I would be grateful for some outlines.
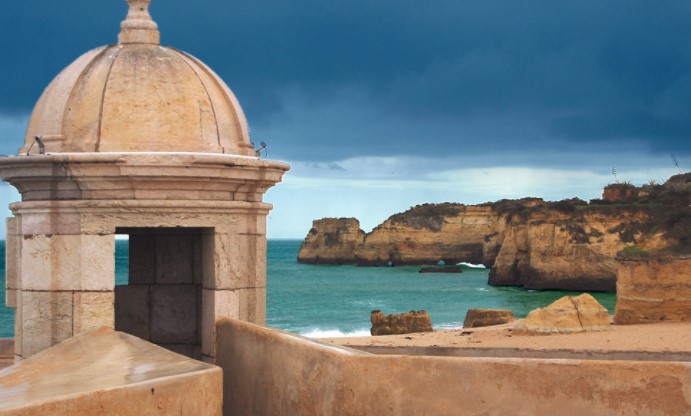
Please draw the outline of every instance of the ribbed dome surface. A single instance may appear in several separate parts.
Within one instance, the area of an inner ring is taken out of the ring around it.
[[[85,53],[60,73],[45,90],[34,109],[28,126],[22,153],[26,152],[36,136],[42,136],[48,152],[194,152],[254,155],[246,120],[239,104],[230,90],[216,74],[198,59],[176,49],[159,46],[156,25],[146,13],[143,21],[139,7],[135,10],[141,15],[131,17],[134,1],[130,1],[130,13],[122,25],[123,31],[120,35],[120,44],[102,47]]]

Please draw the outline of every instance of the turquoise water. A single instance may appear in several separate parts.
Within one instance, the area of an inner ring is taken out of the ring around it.
[[[488,269],[476,269],[465,267],[462,274],[419,274],[419,267],[384,267],[328,266],[297,264],[296,259],[301,240],[270,240],[267,259],[267,325],[297,333],[313,336],[334,336],[348,334],[369,334],[371,310],[379,309],[388,314],[424,309],[430,314],[435,329],[461,327],[468,308],[499,308],[512,310],[516,316],[523,317],[533,309],[546,305],[563,296],[582,293],[558,291],[531,291],[519,288],[495,287],[487,285]],[[592,293],[613,314],[617,295],[609,293]]]
[[[12,309],[5,307],[6,294],[5,275],[6,270],[5,265],[5,241],[0,239],[0,338],[13,337],[14,331],[14,309]]]
[[[529,291],[517,288],[495,287],[487,285],[488,269],[464,268],[463,274],[420,274],[417,267],[362,268],[351,266],[326,266],[297,264],[296,259],[301,240],[269,240],[267,258],[267,325],[309,336],[335,336],[349,334],[368,334],[370,325],[369,317],[372,310],[379,309],[388,314],[424,309],[430,314],[435,328],[459,328],[469,308],[509,308],[518,316],[523,317],[531,310],[548,304],[562,296],[581,292],[545,291]],[[13,310],[4,307],[5,291],[5,242],[0,240],[0,296],[3,301],[0,310],[0,337],[13,337]],[[116,284],[127,284],[127,241],[116,241]],[[613,313],[616,298],[614,294],[594,293],[595,297]]]

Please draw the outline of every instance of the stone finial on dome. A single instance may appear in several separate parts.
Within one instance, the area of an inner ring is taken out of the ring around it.
[[[153,21],[149,13],[148,8],[151,0],[126,0],[129,6],[128,13],[124,21],[121,22],[121,31],[118,39],[120,44],[131,44],[135,43],[148,44],[160,44],[160,35],[157,24]]]

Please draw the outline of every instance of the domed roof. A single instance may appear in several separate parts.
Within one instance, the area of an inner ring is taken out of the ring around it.
[[[118,44],[95,49],[84,54],[61,72],[44,91],[32,113],[21,153],[26,153],[37,136],[41,136],[48,152],[194,152],[254,155],[244,114],[233,93],[213,71],[195,57],[175,49],[159,46],[159,29],[148,13],[149,0],[127,0],[129,7],[128,15],[122,23]]]

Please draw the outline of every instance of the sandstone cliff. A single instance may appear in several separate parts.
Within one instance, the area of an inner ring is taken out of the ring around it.
[[[367,234],[362,231],[357,220],[350,218],[316,220],[304,241],[298,255],[298,261],[304,263],[337,264],[355,264],[363,266],[386,266],[390,261],[392,265],[412,265],[435,264],[441,260],[448,264],[454,264],[463,261],[489,266],[493,264],[501,246],[506,226],[502,210],[506,204],[525,208],[544,202],[536,198],[516,201],[502,201],[497,203],[472,206],[451,203],[437,204],[426,204],[414,207],[403,213],[393,215],[383,223]]]
[[[539,199],[506,200],[478,205],[467,205],[450,203],[421,205],[392,216],[369,233],[363,233],[356,219],[324,219],[315,221],[300,250],[298,261],[305,263],[340,264],[354,264],[368,266],[436,264],[440,259],[448,264],[463,262],[476,263],[491,267],[489,283],[495,285],[523,286],[532,289],[588,290],[615,291],[616,283],[615,255],[621,250],[632,247],[655,252],[663,250],[691,252],[691,173],[673,177],[663,185],[647,185],[639,188],[628,184],[616,184],[605,189],[602,200],[585,201],[574,199],[555,202],[545,202]]]
[[[647,221],[648,216],[644,211],[636,209],[624,209],[605,210],[587,205],[576,205],[568,210],[561,210],[553,204],[510,219],[504,240],[489,276],[489,284],[521,286],[531,289],[587,290],[614,291],[616,279],[614,256],[628,244],[643,244],[650,240],[650,244],[657,244],[659,236],[645,236],[639,229],[641,224]]]
[[[498,218],[491,206],[468,206],[460,204],[419,205],[403,213],[392,216],[366,236],[364,242],[353,252],[355,263],[361,265],[386,265],[389,261],[396,265],[408,265],[435,264],[441,260],[448,264],[453,264],[463,261],[488,265],[492,264],[501,243],[498,239],[503,235],[504,225]]]
[[[617,302],[614,317],[615,324],[626,324],[649,323],[664,321],[673,321],[678,322],[691,320],[691,255],[673,255],[669,254],[653,255],[643,252],[631,255],[621,254],[617,256]]]

